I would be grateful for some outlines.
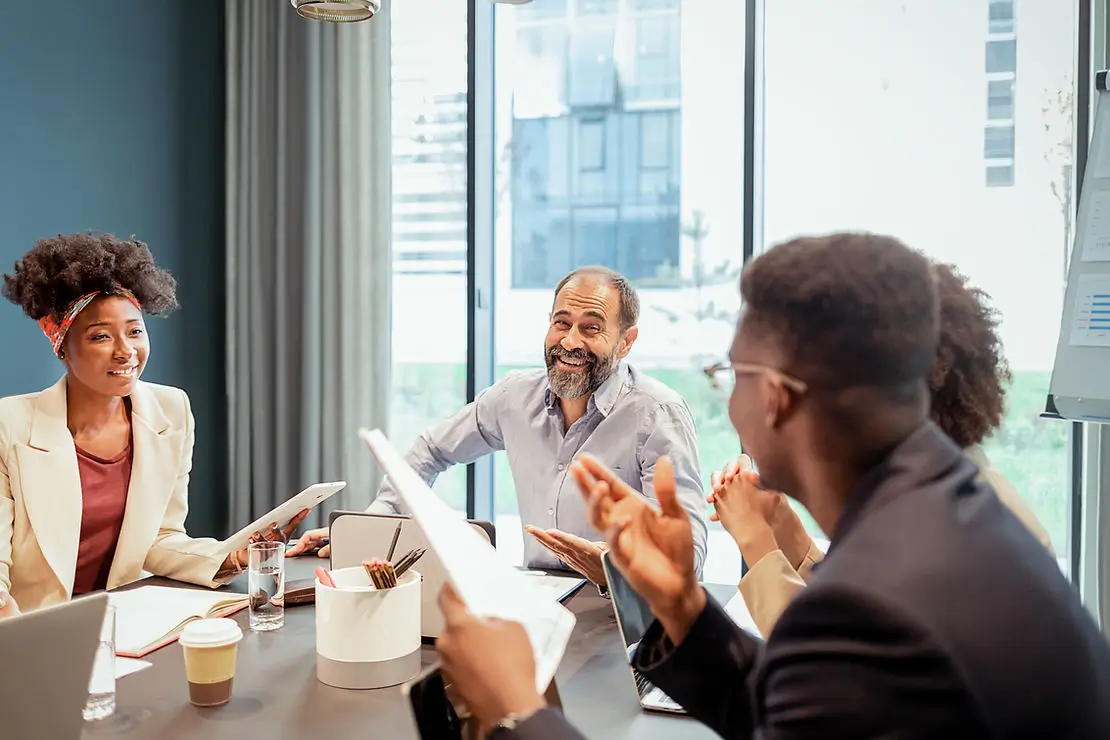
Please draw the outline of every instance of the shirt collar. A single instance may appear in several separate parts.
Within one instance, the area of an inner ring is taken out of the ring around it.
[[[612,375],[592,394],[587,407],[590,410],[596,409],[601,412],[603,416],[608,416],[619,397],[629,375],[629,369],[625,361],[620,361]],[[558,402],[558,398],[548,385],[544,396],[546,408],[553,410]]]

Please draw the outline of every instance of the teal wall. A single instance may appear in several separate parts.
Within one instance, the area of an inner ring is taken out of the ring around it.
[[[179,281],[182,310],[167,320],[151,320],[152,355],[144,378],[184,388],[191,396],[197,427],[189,525],[193,534],[222,534],[226,528],[226,403],[224,333],[224,0],[118,0],[106,4],[81,0],[56,0],[48,3],[19,3],[4,12],[0,25],[0,265],[4,271],[40,237],[93,229],[139,238],[149,244],[159,263],[171,270]],[[61,370],[39,330],[15,305],[0,302],[0,396],[31,391],[53,384]]]

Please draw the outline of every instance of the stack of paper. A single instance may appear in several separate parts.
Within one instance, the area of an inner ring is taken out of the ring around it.
[[[455,589],[471,611],[481,616],[496,617],[521,623],[527,632],[533,647],[536,663],[536,689],[542,694],[546,691],[560,663],[576,621],[572,613],[552,598],[551,590],[540,586],[537,578],[529,576],[500,559],[491,545],[485,541],[437,496],[412,469],[380,431],[361,429],[358,434],[370,449],[423,530]]]

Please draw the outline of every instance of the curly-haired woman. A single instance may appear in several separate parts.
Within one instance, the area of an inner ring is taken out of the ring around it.
[[[940,336],[929,379],[931,419],[951,438],[980,469],[980,476],[992,487],[1002,502],[1052,554],[1053,548],[1049,535],[1013,485],[990,461],[979,445],[1002,424],[1006,389],[1011,379],[997,331],[999,318],[985,291],[971,286],[952,265],[936,264],[934,268],[940,309]],[[746,457],[714,475],[711,499],[717,509],[713,517],[721,522],[740,546],[750,567],[738,586],[758,628],[766,636],[795,593],[807,582],[812,569],[825,555],[813,542],[802,523],[781,493],[762,491]]]
[[[39,324],[66,373],[56,384],[40,392],[0,399],[0,617],[34,609],[95,590],[114,588],[140,578],[142,571],[215,588],[241,571],[246,561],[246,550],[218,556],[215,540],[190,538],[186,533],[187,491],[194,441],[194,421],[185,391],[139,380],[150,354],[145,315],[163,316],[177,308],[174,277],[157,267],[146,244],[105,235],[76,234],[41,240],[4,276],[3,295]],[[254,539],[281,537],[284,532],[275,527],[255,534]],[[307,511],[284,526],[285,537],[294,530]]]

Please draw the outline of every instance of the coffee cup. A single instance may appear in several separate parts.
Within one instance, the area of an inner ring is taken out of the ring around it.
[[[230,700],[236,664],[237,647],[243,636],[242,630],[234,620],[224,618],[196,620],[187,624],[178,641],[183,648],[186,676],[189,687],[190,700],[193,705],[203,707],[213,707],[225,704]]]

